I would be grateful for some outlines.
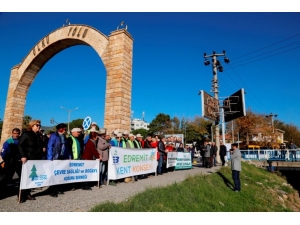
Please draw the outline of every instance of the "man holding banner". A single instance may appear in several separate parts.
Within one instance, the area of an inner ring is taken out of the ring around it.
[[[71,151],[69,148],[68,141],[65,135],[67,125],[63,123],[61,123],[56,126],[57,131],[53,134],[51,135],[48,143],[47,154],[47,160],[61,160],[72,159],[72,156]],[[58,197],[58,194],[64,194],[63,190],[61,185],[55,185],[49,187],[50,196],[53,197]]]
[[[165,143],[164,145],[165,139],[165,137],[163,136],[159,138],[161,140],[158,143],[158,151],[160,155],[160,158],[158,160],[158,166],[157,171],[159,175],[162,175],[162,171],[163,159],[164,154],[165,154],[169,151],[165,149]]]
[[[99,131],[98,141],[97,146],[97,150],[102,159],[102,161],[100,164],[100,185],[103,185],[105,180],[107,180],[108,162],[109,156],[108,151],[111,145],[107,142],[105,138],[106,136],[106,130],[105,128],[101,128]]]
[[[38,136],[37,137],[37,133],[40,129],[41,125],[41,121],[39,120],[33,120],[29,122],[27,130],[21,136],[19,140],[18,147],[22,163],[24,164],[29,160],[40,160],[42,156],[42,144]],[[21,197],[20,195],[19,200],[20,202],[24,202],[27,200],[35,200],[35,197],[30,194],[30,189],[25,189],[21,191]],[[21,176],[21,182],[22,180],[22,174]]]

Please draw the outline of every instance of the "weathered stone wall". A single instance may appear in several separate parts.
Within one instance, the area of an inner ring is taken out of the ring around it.
[[[132,77],[132,52],[133,40],[130,34],[124,29],[112,32],[109,37],[106,36],[94,28],[84,25],[70,25],[58,29],[52,32],[39,41],[30,51],[21,63],[12,68],[11,73],[4,117],[1,141],[1,145],[11,134],[11,130],[16,127],[21,129],[23,120],[26,98],[29,88],[37,74],[48,61],[55,55],[66,48],[78,45],[88,45],[94,48],[104,63],[107,73],[106,97],[104,125],[110,131],[115,129],[130,130],[131,93]]]

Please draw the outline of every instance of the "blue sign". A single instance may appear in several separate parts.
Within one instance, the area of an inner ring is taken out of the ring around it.
[[[84,130],[87,130],[90,126],[92,121],[91,116],[90,118],[89,116],[85,118],[83,122],[83,126],[82,124]]]

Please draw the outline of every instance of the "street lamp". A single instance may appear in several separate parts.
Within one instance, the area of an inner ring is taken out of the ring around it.
[[[70,120],[70,115],[71,111],[76,110],[80,107],[77,107],[73,109],[67,109],[61,106],[59,107],[67,111],[68,111],[68,134],[70,134],[69,124]]]
[[[271,120],[271,126],[272,124],[273,134],[274,132],[274,126],[273,121],[273,117],[277,117],[277,114],[273,114],[271,113],[268,115],[266,115],[266,118],[269,118],[270,116]]]

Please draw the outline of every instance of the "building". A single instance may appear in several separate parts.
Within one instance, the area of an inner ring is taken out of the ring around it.
[[[142,129],[149,130],[149,123],[148,123],[141,119],[132,119],[131,122],[131,131],[139,129]]]

